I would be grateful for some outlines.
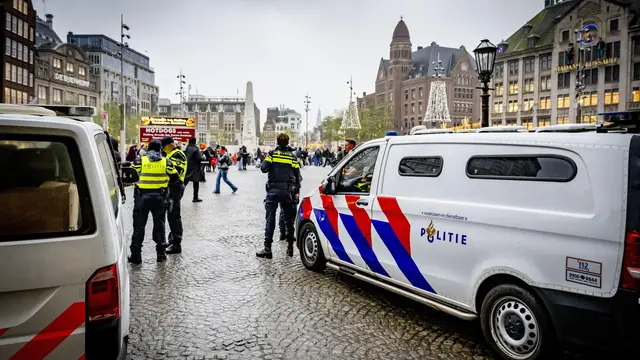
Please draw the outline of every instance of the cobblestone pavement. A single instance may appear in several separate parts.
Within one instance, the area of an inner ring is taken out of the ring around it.
[[[208,182],[201,185],[202,203],[191,203],[192,187],[188,187],[182,204],[185,235],[182,254],[170,256],[168,262],[157,264],[148,226],[143,254],[144,264],[131,268],[132,312],[129,359],[443,359],[493,359],[484,345],[478,323],[462,321],[351,278],[331,271],[321,274],[308,271],[302,266],[297,253],[292,259],[285,256],[285,245],[275,240],[273,260],[256,259],[255,253],[263,241],[264,214],[263,200],[265,176],[252,167],[246,172],[230,171],[229,179],[241,189],[235,196],[224,183],[221,195],[212,195],[215,177],[208,173]],[[318,185],[328,168],[304,168],[304,192]],[[128,200],[125,213],[131,214],[132,201]],[[127,228],[131,230],[131,218],[127,215]],[[582,358],[575,354],[567,358]]]

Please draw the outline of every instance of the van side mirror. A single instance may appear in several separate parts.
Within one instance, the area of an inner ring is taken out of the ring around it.
[[[137,171],[133,168],[131,167],[123,167],[122,170],[122,180],[123,184],[127,185],[131,185],[137,183],[139,180],[139,175]]]
[[[330,176],[322,186],[321,193],[327,195],[331,195],[335,194],[336,190],[336,187],[335,178]]]

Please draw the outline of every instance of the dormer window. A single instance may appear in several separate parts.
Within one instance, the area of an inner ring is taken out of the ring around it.
[[[498,49],[498,51],[497,49],[498,54],[502,54],[507,51],[509,45],[508,42],[504,41],[501,42],[497,45]]]
[[[535,48],[539,39],[539,36],[536,34],[530,34],[527,38],[527,48],[530,49]]]
[[[533,26],[532,25],[527,23],[527,24],[524,25],[522,29],[523,33],[524,36],[529,35],[530,32]]]

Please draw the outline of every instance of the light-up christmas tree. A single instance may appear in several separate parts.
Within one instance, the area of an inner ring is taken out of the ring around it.
[[[352,77],[348,83],[350,91],[349,102],[348,106],[345,111],[343,117],[340,129],[346,132],[356,132],[353,130],[357,130],[361,129],[357,105],[353,98],[354,93],[353,88]]]
[[[429,98],[426,111],[424,118],[424,122],[429,126],[434,127],[436,123],[440,123],[442,128],[445,128],[445,123],[451,122],[448,106],[446,92],[446,83],[441,79],[444,73],[444,69],[438,54],[438,60],[433,62],[434,68],[434,80],[431,82]]]

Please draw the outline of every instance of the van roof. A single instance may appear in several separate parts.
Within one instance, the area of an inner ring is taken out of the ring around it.
[[[43,107],[27,105],[11,104],[0,104],[0,114],[17,114],[28,115],[51,116],[56,116],[55,111]]]
[[[103,131],[101,127],[94,123],[75,120],[65,117],[60,117],[48,115],[23,114],[19,113],[11,113],[9,114],[0,112],[0,126],[24,127],[41,128],[50,128],[76,130],[83,128],[90,132],[94,132],[96,130]],[[50,112],[52,110],[43,109]]]
[[[600,147],[605,146],[629,146],[629,136],[635,136],[627,133],[612,134],[591,132],[571,133],[552,133],[542,132],[538,133],[528,132],[498,132],[496,133],[477,133],[472,136],[461,136],[457,134],[441,134],[438,136],[408,136],[386,137],[387,141],[391,144],[430,143],[449,143],[472,144],[476,145],[481,144],[513,144],[523,145],[576,144],[591,145]]]

